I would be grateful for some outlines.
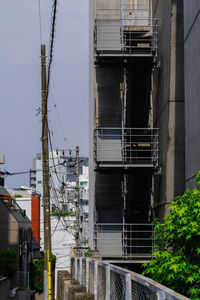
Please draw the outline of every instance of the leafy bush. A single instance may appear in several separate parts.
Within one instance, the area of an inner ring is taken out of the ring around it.
[[[56,210],[52,212],[51,215],[52,216],[62,217],[71,216],[75,216],[75,213],[74,213],[70,211],[62,211]]]
[[[36,291],[37,292],[41,294],[43,291],[43,281],[44,263],[44,258],[40,259],[34,259],[33,261],[33,265],[34,283],[34,288]],[[52,264],[52,273],[55,269],[56,261],[56,256],[52,254],[51,258]],[[43,251],[42,254],[44,255]]]
[[[199,257],[200,253],[200,172],[198,172],[195,180],[197,183],[197,187],[192,190],[187,189],[183,195],[175,198],[174,202],[171,203],[170,208],[170,214],[165,217],[164,223],[160,223],[157,219],[155,222],[155,231],[156,245],[158,250],[154,252],[155,258],[148,263],[144,265],[145,269],[144,274],[176,291],[196,300],[200,298],[200,261]]]
[[[22,198],[23,196],[19,194],[15,194],[14,197],[17,198]]]
[[[88,248],[84,253],[84,256],[87,257],[92,257],[93,253],[92,249],[89,247]]]
[[[0,251],[0,274],[5,276],[9,277],[9,278],[13,276],[16,271],[17,255],[16,251],[12,250],[9,248],[1,250]]]

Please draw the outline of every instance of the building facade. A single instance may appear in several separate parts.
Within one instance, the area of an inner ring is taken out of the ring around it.
[[[200,2],[197,0],[187,1],[183,1],[184,5],[184,69],[185,79],[184,83],[185,99],[185,158],[186,156],[185,165],[185,182],[186,188],[194,188],[194,178],[196,174],[200,169],[200,125],[200,106],[199,102],[200,94],[200,87],[199,83],[200,77],[200,70],[199,66],[200,58],[200,37],[199,33],[200,23]]]
[[[97,248],[104,259],[111,261],[120,262],[148,259],[152,249],[151,230],[151,221],[153,217],[152,208],[152,179],[159,167],[159,130],[153,127],[152,74],[157,58],[157,20],[152,17],[152,4],[150,0],[135,1],[121,0],[97,1],[90,1],[90,128],[90,244],[92,248]]]
[[[13,276],[11,282],[11,288],[18,287],[23,287],[30,288],[29,282],[30,284],[33,276],[32,271],[33,247],[33,235],[31,222],[26,213],[17,203],[7,190],[5,187],[0,186],[0,229],[1,233],[0,238],[0,250],[4,250],[8,248],[15,251],[17,255],[17,261],[15,267],[13,264]]]
[[[153,72],[152,80],[153,80],[152,98],[153,106],[153,122],[154,126],[159,128],[160,134],[160,169],[153,179],[153,206],[154,216],[158,217],[162,220],[164,216],[168,213],[168,205],[173,201],[175,197],[182,194],[185,189],[185,140],[184,85],[184,55],[183,32],[183,0],[177,0],[163,1],[161,0],[152,0],[152,9],[153,17],[158,18],[158,51],[157,64]]]
[[[56,259],[55,280],[56,284],[55,288],[57,291],[57,270],[68,269],[69,271],[70,265],[70,248],[75,247],[75,225],[76,217],[75,219],[76,207],[76,174],[75,157],[71,155],[67,157],[63,151],[54,151],[49,153],[50,185],[51,222],[52,242],[52,253],[56,255]],[[80,239],[83,244],[88,238],[88,191],[89,187],[88,174],[88,157],[79,157],[79,176],[80,198]],[[42,199],[43,191],[42,166],[42,154],[37,154],[33,162],[33,168],[31,172],[30,184],[32,189],[40,193]],[[43,225],[43,211],[42,202],[41,200],[40,215],[41,247],[43,249],[43,238],[44,234]]]

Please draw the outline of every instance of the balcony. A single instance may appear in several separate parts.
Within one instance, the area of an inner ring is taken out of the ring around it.
[[[131,261],[136,260],[140,261],[143,260],[147,260],[151,258],[155,247],[155,243],[153,235],[153,225],[148,223],[143,224],[139,224],[104,223],[96,223],[95,226],[95,233],[94,235],[95,245],[103,259],[112,260],[127,260]]]
[[[158,28],[157,19],[151,18],[149,9],[145,8],[135,9],[129,9],[126,8],[122,9],[98,9],[97,12],[95,22],[94,51],[96,57],[107,56],[149,56],[153,57],[157,55],[157,36]]]
[[[154,168],[158,167],[159,161],[159,134],[158,129],[142,128],[104,128],[97,128],[95,131],[95,151],[94,156],[98,167],[149,167]]]

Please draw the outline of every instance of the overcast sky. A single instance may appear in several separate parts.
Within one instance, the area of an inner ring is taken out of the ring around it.
[[[0,0],[0,38],[1,42],[0,53],[0,88],[1,98],[0,117],[1,121],[0,132],[0,152],[6,155],[6,164],[0,167],[10,172],[23,171],[29,170],[32,166],[32,161],[36,153],[41,152],[41,115],[36,116],[37,110],[41,105],[40,62],[40,47],[41,41],[39,21],[39,0]],[[88,0],[59,0],[56,24],[56,29],[54,53],[54,58],[52,67],[51,88],[49,100],[49,113],[50,129],[53,134],[53,148],[72,148],[79,144],[82,155],[88,155]],[[40,0],[41,4],[42,34],[42,42],[49,46],[50,19],[52,6],[52,0]],[[21,185],[29,185],[29,175],[9,176],[6,180],[6,186],[17,187]]]

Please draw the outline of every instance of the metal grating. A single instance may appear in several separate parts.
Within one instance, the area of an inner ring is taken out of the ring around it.
[[[84,260],[82,260],[82,284],[85,285],[86,285],[86,261]]]
[[[156,293],[147,287],[134,281],[132,281],[132,299],[143,300],[157,300],[157,296]]]
[[[111,295],[110,299],[113,300],[125,300],[125,276],[122,275],[113,271],[110,272],[111,280],[110,284],[111,286]]]
[[[94,293],[94,261],[92,261],[89,266],[89,291],[93,293]]]
[[[100,265],[98,265],[98,300],[105,300],[106,298],[106,271],[104,266]]]

